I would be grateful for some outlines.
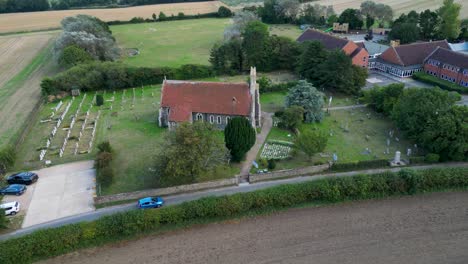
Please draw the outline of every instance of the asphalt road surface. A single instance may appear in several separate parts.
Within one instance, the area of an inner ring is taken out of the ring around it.
[[[395,198],[377,201],[366,201],[347,203],[334,206],[295,209],[271,215],[200,226],[153,236],[134,241],[124,242],[101,248],[84,250],[43,262],[46,263],[176,263],[357,263],[362,264],[373,263],[468,263],[468,191],[455,193],[436,193],[411,197]]]

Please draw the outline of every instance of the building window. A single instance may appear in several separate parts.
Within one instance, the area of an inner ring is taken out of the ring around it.
[[[466,68],[463,72],[463,74],[468,76],[468,70]]]
[[[203,121],[203,114],[199,113],[196,115],[196,120],[199,121]]]
[[[227,118],[226,116],[226,123],[230,123],[229,122],[231,119],[232,118],[228,116]]]
[[[212,125],[214,122],[214,116],[212,115],[211,114],[209,120]]]
[[[221,116],[217,116],[217,123],[220,124],[221,124]]]

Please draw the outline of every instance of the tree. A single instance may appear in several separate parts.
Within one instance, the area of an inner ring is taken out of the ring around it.
[[[247,64],[255,66],[260,70],[268,69],[269,65],[269,59],[268,55],[269,47],[269,37],[268,26],[262,22],[256,21],[251,21],[246,27],[243,33],[242,32],[243,40],[242,46],[246,56]]]
[[[459,36],[459,40],[462,41],[468,41],[468,19],[464,19],[461,24],[461,31]]]
[[[317,129],[308,129],[301,132],[294,142],[294,148],[299,151],[305,154],[310,159],[316,154],[323,151],[327,145],[328,139],[327,135],[323,132]]]
[[[246,63],[245,53],[244,53],[241,40],[239,39],[233,39],[227,42],[215,44],[211,50],[210,55],[210,62],[216,72],[224,74],[229,74],[233,75],[242,72],[244,68]]]
[[[366,27],[367,29],[371,29],[371,28],[375,22],[375,18],[369,15],[367,15],[366,18]]]
[[[304,108],[300,106],[293,105],[286,109],[282,115],[281,114],[279,126],[293,131],[298,128],[299,125],[303,122],[304,118]]]
[[[368,70],[365,68],[354,65],[352,65],[352,85],[348,88],[348,93],[353,94],[359,94],[361,88],[365,86],[366,85],[366,81],[368,77]]]
[[[14,164],[16,160],[16,151],[14,147],[12,146],[6,146],[1,149],[0,150],[0,174],[6,173],[8,169],[10,169]]]
[[[299,106],[304,109],[304,121],[308,123],[316,122],[320,122],[323,118],[323,114],[324,94],[320,92],[311,84],[306,81],[302,80],[298,82],[298,84],[290,89],[286,97],[286,107]]]
[[[319,65],[324,62],[327,58],[327,52],[324,47],[322,43],[318,41],[306,41],[301,44],[301,49],[302,51],[299,57],[296,70],[298,74],[309,81],[313,82],[319,78]]]
[[[255,144],[256,138],[256,134],[255,130],[247,119],[243,117],[235,117],[230,120],[224,131],[226,147],[230,150],[232,160],[236,162],[240,162],[245,156],[245,155],[251,148]]]
[[[224,6],[220,6],[218,10],[218,16],[221,17],[231,17],[232,15],[232,11],[228,8]]]
[[[261,17],[263,22],[268,23],[275,24],[285,23],[285,19],[282,15],[277,12],[277,8],[276,7],[279,1],[280,0],[265,0],[263,6],[258,8],[258,13],[260,17]]]
[[[233,23],[224,30],[224,40],[226,41],[230,41],[230,40],[235,38],[240,39],[243,31],[244,31],[247,25],[251,22],[255,21],[259,21],[259,19],[257,15],[253,12],[249,11],[239,11],[241,12],[236,12],[233,18]]]
[[[282,1],[278,1],[274,7],[275,7],[275,11],[278,16],[283,17],[284,22],[287,23],[294,23],[296,19],[301,8],[300,7],[300,2],[297,0],[280,0]]]
[[[390,39],[396,39],[400,40],[400,43],[403,44],[411,43],[417,41],[419,38],[420,29],[417,24],[413,23],[408,23],[404,22],[406,23],[397,23],[393,25],[392,29],[389,34]]]
[[[343,52],[336,50],[329,53],[327,58],[322,64],[318,65],[318,79],[314,82],[319,88],[347,94],[354,94],[358,93],[361,88],[359,81],[359,77],[361,73],[353,68],[353,65],[350,57]]]
[[[337,15],[335,14],[331,15],[330,17],[328,17],[327,21],[327,25],[331,27],[332,27],[334,23],[338,22],[339,19]]]
[[[162,152],[158,153],[155,165],[157,173],[156,181],[161,186],[171,186],[185,184],[195,183],[204,175],[213,171],[222,166],[226,166],[228,159],[228,150],[225,148],[223,140],[217,134],[216,128],[207,122],[196,122],[194,123],[182,123],[173,131],[168,131],[163,142]]]
[[[61,54],[58,61],[60,65],[61,65],[67,68],[75,66],[82,63],[86,63],[95,60],[91,56],[91,55],[81,48],[75,45],[71,45],[67,47],[66,47]]]
[[[265,69],[268,70],[294,69],[298,57],[300,53],[300,45],[298,42],[294,41],[287,37],[273,35],[269,39],[269,46],[270,48],[268,57],[270,58],[269,66]]]
[[[417,141],[425,129],[426,124],[430,121],[435,119],[437,116],[449,111],[453,104],[457,101],[457,97],[452,93],[437,88],[432,89],[406,89],[395,104],[391,115],[400,129],[406,132],[409,138]]]
[[[63,31],[55,42],[54,50],[57,60],[61,57],[65,48],[73,45],[82,49],[95,59],[104,61],[109,60],[113,61],[120,57],[120,50],[117,45],[107,24],[97,18],[86,15],[78,15],[74,17],[68,17],[62,20],[62,25]]]
[[[341,23],[349,23],[349,28],[352,29],[361,29],[364,23],[360,14],[359,15],[359,10],[349,8],[345,10],[344,10],[339,17],[338,22]]]
[[[454,0],[444,0],[442,7],[437,10],[437,12],[441,19],[441,22],[439,30],[439,35],[444,39],[455,39],[459,36],[461,28],[461,21],[459,17],[461,8],[461,5],[457,3],[454,3]]]
[[[391,114],[394,106],[400,97],[403,93],[405,85],[400,83],[395,83],[387,86],[381,87],[377,86],[369,90],[364,92],[364,99],[372,108],[378,112],[381,112],[388,116]]]
[[[0,230],[3,229],[5,229],[7,226],[7,219],[5,215],[5,209],[1,208],[0,209]]]
[[[462,161],[468,158],[468,108],[461,106],[453,106],[450,110],[445,113],[438,114],[434,119],[429,120],[422,133],[419,140],[424,147],[430,152],[439,154],[442,161],[453,160],[458,161]]]
[[[419,18],[419,23],[421,30],[421,37],[427,40],[431,40],[436,38],[437,36],[440,24],[440,19],[437,13],[433,12],[428,9],[420,13]]]
[[[158,18],[159,21],[163,21],[167,20],[167,16],[161,11],[160,12]]]

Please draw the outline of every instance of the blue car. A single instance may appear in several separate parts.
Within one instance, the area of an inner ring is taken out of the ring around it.
[[[24,193],[26,190],[27,189],[25,185],[19,184],[14,184],[10,185],[0,189],[0,195],[8,195],[6,194],[12,195],[16,195],[18,196]]]
[[[151,208],[157,208],[161,207],[164,203],[164,200],[160,197],[147,197],[139,200],[137,204],[138,208],[144,209]]]

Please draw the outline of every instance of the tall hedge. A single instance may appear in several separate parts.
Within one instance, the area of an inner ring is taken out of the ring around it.
[[[211,77],[213,74],[211,67],[203,65],[184,65],[179,68],[175,68],[163,67],[159,68],[131,67],[122,63],[114,62],[93,62],[93,63],[78,65],[51,78],[46,78],[41,82],[42,93],[45,95],[56,94],[62,91],[68,92],[75,88],[84,91],[114,90],[143,85],[156,84],[161,84],[165,77],[169,79],[191,79]]]
[[[177,205],[164,207],[157,210],[134,210],[103,217],[94,221],[74,224],[52,229],[41,230],[21,237],[0,242],[0,263],[4,264],[13,263],[27,263],[73,251],[82,248],[101,245],[107,242],[111,242],[133,237],[140,234],[146,234],[176,225],[180,226],[191,223],[216,219],[225,219],[238,216],[254,211],[286,208],[312,202],[337,202],[347,200],[352,200],[387,197],[397,195],[404,195],[441,190],[468,188],[468,168],[440,168],[419,171],[403,170],[397,173],[389,172],[371,175],[360,175],[336,178],[327,178],[319,180],[295,184],[288,184],[251,192],[218,197],[210,197]]]
[[[238,162],[242,160],[245,156],[245,155],[251,148],[255,144],[256,138],[256,132],[249,121],[243,117],[235,117],[230,120],[224,131],[226,147],[230,150],[232,160]]]
[[[437,86],[444,90],[458,92],[464,94],[468,94],[468,87],[464,87],[455,83],[452,83],[448,81],[440,79],[434,76],[428,74],[424,72],[417,72],[412,75],[412,78],[419,81],[427,83],[432,85]]]

